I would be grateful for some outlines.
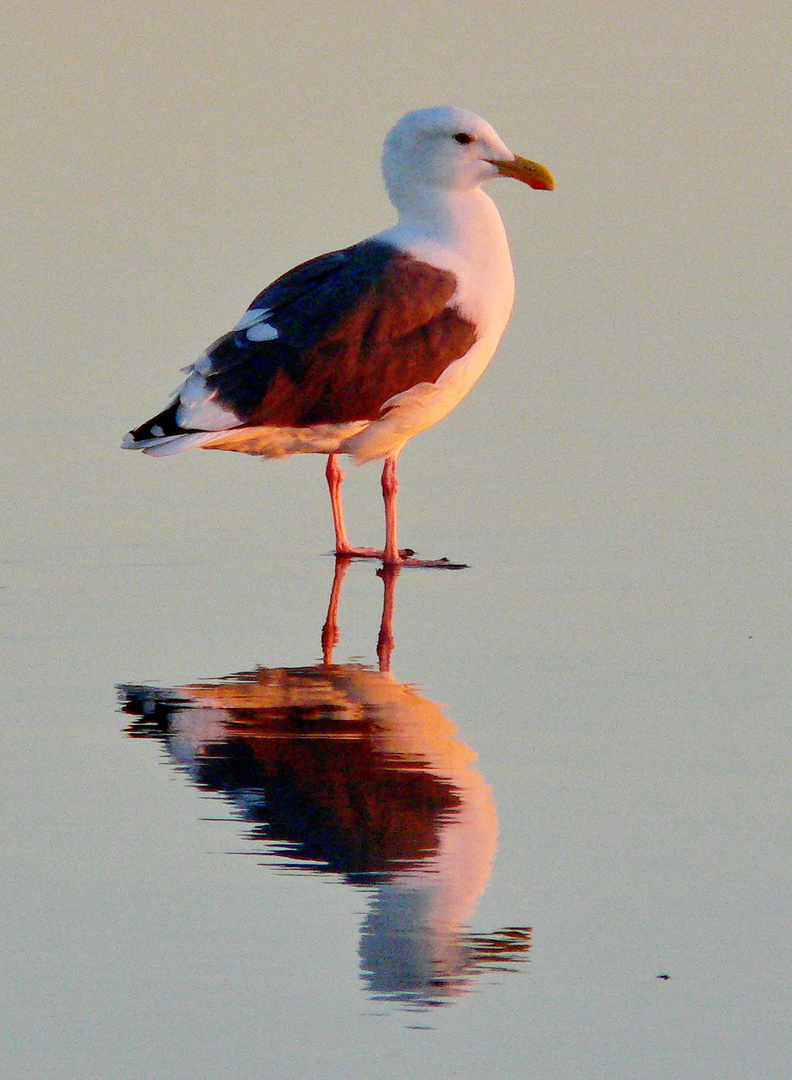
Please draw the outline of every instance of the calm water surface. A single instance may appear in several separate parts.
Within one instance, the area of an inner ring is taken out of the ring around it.
[[[789,873],[785,658],[742,583],[725,599],[753,615],[714,609],[691,628],[688,604],[705,607],[700,578],[679,584],[661,619],[647,623],[636,583],[590,597],[512,565],[456,572],[411,571],[385,584],[372,565],[352,564],[340,592],[336,636],[326,618],[335,561],[316,554],[299,573],[286,565],[212,564],[213,599],[190,587],[200,564],[18,559],[6,562],[5,669],[10,689],[5,738],[4,1019],[11,1075],[377,1076],[420,1069],[437,1076],[485,1075],[494,1054],[502,1075],[521,1076],[532,1061],[538,1074],[745,1076],[759,1038],[766,1076],[784,1076],[787,1049]],[[393,604],[393,652],[380,626],[388,583]],[[621,608],[622,627],[605,630],[602,606]]]

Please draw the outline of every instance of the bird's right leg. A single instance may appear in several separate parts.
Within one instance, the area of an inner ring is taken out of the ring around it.
[[[397,455],[386,456],[381,481],[385,509],[386,537],[385,550],[382,557],[386,568],[415,567],[446,569],[461,569],[466,568],[465,564],[452,563],[446,558],[435,560],[426,560],[414,558],[414,552],[409,549],[403,550],[398,548],[397,533],[397,495],[399,488],[396,465]]]
[[[335,550],[336,556],[364,558],[383,558],[383,552],[378,549],[353,547],[349,542],[346,531],[341,493],[344,474],[338,462],[338,455],[334,453],[329,453],[326,474],[332,509],[336,545]]]

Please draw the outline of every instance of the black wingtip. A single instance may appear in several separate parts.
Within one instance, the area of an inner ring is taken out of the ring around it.
[[[188,433],[177,423],[176,414],[181,401],[177,398],[163,411],[128,433],[124,445],[131,446],[138,444],[148,443],[154,440]]]

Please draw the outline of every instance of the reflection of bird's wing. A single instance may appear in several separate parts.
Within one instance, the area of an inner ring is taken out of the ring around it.
[[[169,749],[197,783],[232,798],[251,820],[268,822],[267,836],[288,842],[293,859],[310,859],[355,881],[420,864],[438,851],[442,821],[460,802],[452,785],[412,755],[408,759],[381,751],[377,728],[381,707],[373,689],[388,699],[402,689],[387,675],[356,665],[318,665],[291,669],[264,669],[212,683],[196,684],[161,694],[163,712],[172,701],[167,721],[152,732],[167,738]],[[257,787],[266,797],[250,812],[250,791]]]
[[[129,435],[126,445],[146,448],[170,441],[194,433],[260,426],[295,427],[368,421],[378,418],[390,398],[422,382],[432,382],[455,360],[466,354],[476,338],[475,328],[450,303],[457,286],[453,273],[425,263],[381,240],[368,240],[341,251],[330,253],[295,268],[263,290],[234,329],[219,339],[192,367],[168,408]]]
[[[466,928],[488,880],[497,842],[497,814],[490,789],[474,765],[475,755],[459,738],[454,725],[436,704],[387,675],[360,664],[264,669],[212,683],[197,684],[168,692],[172,709],[168,738],[171,751],[196,782],[233,799],[251,821],[265,822],[268,840],[290,845],[283,854],[340,872],[349,880],[372,885],[371,906],[361,930],[360,955],[366,981],[372,991],[419,1003],[463,992],[476,969],[526,948],[525,941],[469,935]]]
[[[407,889],[418,887],[418,880],[423,873],[427,878],[420,886],[428,885],[433,896],[431,917],[448,926],[461,926],[467,922],[489,878],[497,844],[497,813],[491,790],[481,773],[474,766],[476,755],[459,737],[456,727],[436,704],[408,686],[365,669],[358,672],[349,692],[361,694],[375,718],[377,745],[386,758],[423,768],[450,786],[457,796],[458,804],[452,813],[443,816],[440,826],[439,847],[432,860],[406,873],[392,875],[392,881],[403,880]]]

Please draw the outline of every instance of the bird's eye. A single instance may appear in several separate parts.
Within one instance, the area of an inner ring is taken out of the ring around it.
[[[474,141],[474,137],[467,133],[461,132],[454,135],[453,137],[456,142],[462,145],[467,145]]]

